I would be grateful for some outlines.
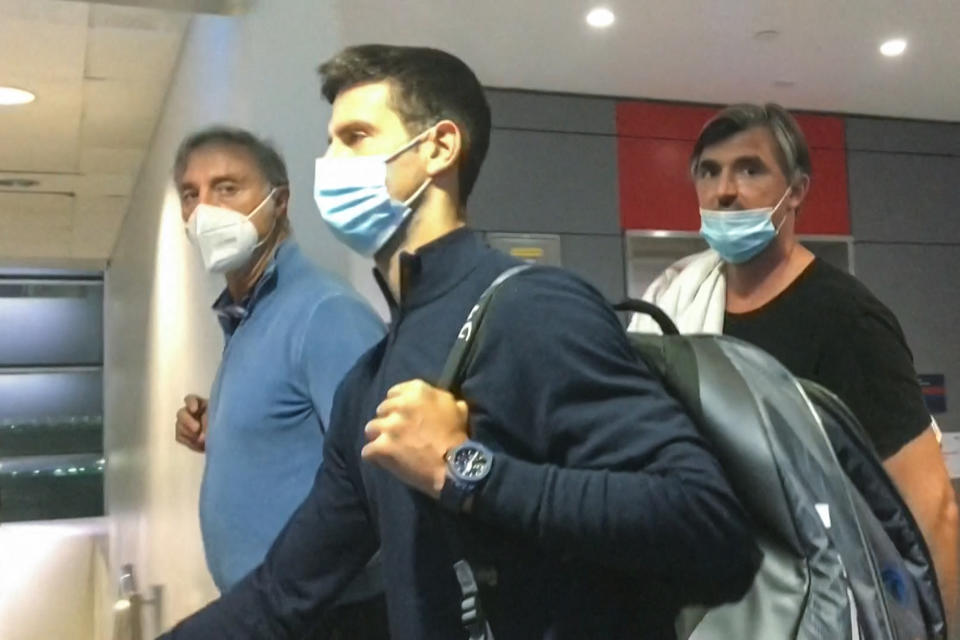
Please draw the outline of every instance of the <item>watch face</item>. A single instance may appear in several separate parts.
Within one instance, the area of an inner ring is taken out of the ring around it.
[[[458,475],[467,480],[483,478],[489,466],[489,459],[485,452],[478,448],[472,447],[463,447],[456,451],[453,457],[452,464]]]

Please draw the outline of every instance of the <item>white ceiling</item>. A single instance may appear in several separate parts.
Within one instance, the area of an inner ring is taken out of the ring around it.
[[[95,264],[106,259],[112,246],[155,124],[188,21],[188,15],[156,10],[51,0],[0,0],[0,84],[27,88],[38,96],[34,103],[20,107],[0,107],[0,180],[12,178],[35,179],[39,184],[28,188],[0,186],[0,262],[13,263]]]
[[[952,0],[537,0],[339,0],[347,41],[431,45],[457,53],[477,71],[482,81],[489,86],[716,103],[775,100],[794,108],[941,120],[960,121],[960,1]],[[607,31],[589,28],[583,19],[591,6],[609,6],[618,18]],[[909,48],[901,58],[887,59],[877,52],[882,41],[892,37],[906,37]],[[759,40],[753,35],[764,30],[780,31],[772,40]],[[790,87],[773,86],[776,81],[792,82]]]
[[[960,0],[731,0],[313,0],[336,2],[344,43],[381,42],[437,46],[463,56],[487,86],[714,103],[775,100],[792,108],[941,120],[960,121],[960,37]],[[41,184],[28,189],[0,186],[0,263],[49,263],[66,259],[104,261],[109,254],[157,118],[190,14],[160,10],[167,9],[236,13],[250,0],[108,0],[114,6],[70,0],[0,0],[0,85],[20,85],[38,93],[37,102],[25,107],[0,109],[0,178],[33,178]],[[585,13],[597,3],[614,10],[618,19],[610,30],[593,30],[584,23]],[[910,42],[904,57],[887,60],[877,52],[881,41],[902,36]],[[259,0],[261,9],[275,3],[289,11],[297,4],[288,0]],[[768,30],[780,32],[771,39],[756,38],[755,33]]]

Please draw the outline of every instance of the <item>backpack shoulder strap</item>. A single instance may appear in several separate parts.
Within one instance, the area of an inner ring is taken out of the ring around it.
[[[468,315],[447,358],[446,362],[436,386],[457,395],[469,362],[474,351],[482,322],[499,287],[510,278],[530,268],[530,264],[520,264],[507,269],[496,278],[481,295],[477,302]]]
[[[467,367],[476,347],[482,321],[490,308],[490,304],[499,287],[511,277],[529,268],[528,264],[513,266],[501,273],[485,290],[469,313],[448,356],[436,386],[458,396]],[[461,620],[470,640],[494,640],[493,634],[480,601],[479,588],[472,568],[467,560],[456,522],[448,513],[441,513],[440,520],[450,549],[456,559],[453,566],[461,592]]]

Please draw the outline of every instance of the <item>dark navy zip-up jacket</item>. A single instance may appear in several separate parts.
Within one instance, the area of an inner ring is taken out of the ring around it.
[[[392,640],[454,640],[467,637],[460,623],[460,590],[451,564],[465,551],[484,585],[483,598],[497,640],[671,638],[677,609],[691,603],[714,604],[739,598],[748,587],[760,560],[748,522],[716,461],[686,415],[633,353],[615,314],[593,288],[561,269],[537,268],[510,278],[501,288],[485,320],[482,338],[461,389],[470,409],[470,435],[494,450],[494,465],[469,514],[457,517],[460,541],[452,545],[440,518],[450,517],[436,501],[407,486],[390,473],[360,459],[364,427],[391,386],[412,379],[436,380],[469,310],[496,276],[518,261],[485,246],[478,236],[462,228],[401,259],[401,304],[393,304],[390,334],[356,364],[338,389],[321,469],[311,492],[278,537],[263,564],[222,597],[172,630],[170,639],[300,638],[317,628],[336,597],[380,546]]]

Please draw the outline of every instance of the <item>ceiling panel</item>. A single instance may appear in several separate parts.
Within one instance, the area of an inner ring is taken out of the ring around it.
[[[135,149],[122,149],[86,146],[80,148],[79,170],[84,173],[97,173],[124,174],[133,176],[137,175],[140,165],[145,154],[145,149],[141,148]]]
[[[43,230],[32,227],[24,228],[15,239],[11,237],[0,239],[0,263],[10,266],[16,265],[21,266],[33,265],[40,266],[51,266],[55,263],[50,261],[71,257],[71,235],[69,227],[63,227],[57,226]],[[0,226],[0,231],[6,232],[7,226]]]
[[[115,4],[103,3],[97,3],[90,6],[90,16],[89,25],[92,29],[109,28],[131,31],[166,31],[174,33],[180,33],[189,20],[189,14],[173,10],[156,2],[145,2],[138,6],[119,6]]]
[[[0,15],[7,19],[16,19],[66,25],[85,26],[88,21],[89,5],[85,3],[57,0],[40,1],[36,0],[0,0]]]
[[[78,168],[79,127],[83,103],[82,84],[78,82],[64,82],[34,82],[29,86],[39,95],[35,102],[19,107],[0,107],[0,171],[74,172]]]
[[[48,194],[22,194],[0,193],[0,256],[47,257],[67,255],[70,247],[74,199],[72,196]]]
[[[0,223],[5,225],[19,220],[27,224],[42,224],[63,219],[68,225],[72,216],[73,210],[74,198],[72,194],[41,193],[20,193],[0,192]]]
[[[95,28],[90,31],[89,47],[87,51],[86,74],[87,78],[112,80],[125,79],[142,83],[152,82],[157,78],[164,78],[169,76],[175,63],[181,40],[180,32],[162,31],[148,31],[113,28]],[[136,51],[136,55],[130,55],[131,51]]]
[[[162,10],[166,3],[162,1],[138,3],[152,7],[122,6],[66,0],[0,0],[0,85],[20,86],[37,94],[36,102],[20,107],[0,108],[0,178],[36,179],[40,184],[29,188],[0,187],[0,231],[0,262],[8,265],[17,260],[30,262],[75,256],[105,259],[110,251],[157,120],[191,14]]]
[[[106,257],[110,255],[129,202],[129,197],[79,197],[76,203],[71,232],[70,250],[73,257]]]
[[[156,118],[166,90],[166,83],[158,83],[147,78],[139,82],[121,81],[88,81],[84,83],[84,111],[81,129],[81,144],[85,146],[117,148],[146,148],[151,138]]]
[[[127,196],[132,192],[136,176],[131,174],[116,174],[97,173],[83,175],[79,181],[76,192],[78,197],[121,196]]]
[[[58,80],[77,81],[82,77],[86,45],[88,12],[85,6],[68,5],[70,11],[54,10],[47,14],[41,11],[34,17],[18,17],[18,11],[7,12],[7,0],[0,0],[0,77],[3,83],[18,84]],[[39,7],[60,4],[41,1],[34,3]]]

